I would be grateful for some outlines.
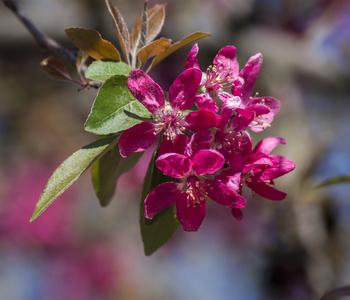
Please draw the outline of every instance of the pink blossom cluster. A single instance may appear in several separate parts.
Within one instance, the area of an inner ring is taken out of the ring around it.
[[[248,129],[258,133],[269,127],[280,106],[279,101],[272,97],[261,97],[251,96],[262,62],[262,57],[260,53],[251,57],[240,72],[235,46],[227,46],[221,49],[215,57],[213,62],[204,75],[201,71],[196,57],[199,49],[196,43],[187,57],[184,71],[178,76],[170,87],[167,101],[162,89],[151,77],[141,70],[137,69],[132,70],[128,79],[128,88],[137,100],[141,102],[152,114],[152,119],[138,124],[123,132],[119,141],[120,154],[125,158],[135,152],[144,151],[158,141],[159,155],[155,162],[160,171],[175,180],[159,184],[151,191],[144,201],[145,217],[151,219],[159,212],[174,204],[176,205],[176,216],[185,231],[197,231],[205,217],[207,206],[207,201],[211,200],[231,209],[233,217],[242,219],[241,209],[246,206],[246,200],[242,195],[243,186],[249,187],[255,193],[270,200],[283,200],[287,194],[274,188],[274,179],[291,171],[296,167],[292,161],[282,156],[269,154],[280,143],[285,144],[285,139],[277,137],[269,137],[262,140],[253,148],[251,138]]]

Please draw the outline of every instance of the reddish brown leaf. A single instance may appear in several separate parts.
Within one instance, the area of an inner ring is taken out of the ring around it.
[[[163,26],[165,17],[165,11],[166,3],[161,5],[160,4],[156,5],[149,10],[148,11],[148,30],[147,35],[146,44],[152,41],[157,37],[161,30]]]
[[[171,54],[177,50],[201,38],[202,38],[212,35],[209,33],[199,32],[195,32],[180,40],[180,41],[173,44],[163,53],[155,57],[147,71],[148,72],[157,64]]]
[[[118,51],[113,45],[113,44],[108,41],[103,39],[98,31],[92,29],[76,28],[67,28],[66,32],[68,36],[74,45],[78,48],[86,52],[90,56],[96,60],[104,58],[113,60],[120,61],[120,56]]]
[[[60,59],[53,57],[48,57],[42,61],[40,65],[41,65],[47,74],[49,78],[56,80],[67,80],[72,81],[72,79],[69,74],[68,71],[63,63]]]
[[[128,29],[124,19],[122,15],[115,4],[114,4],[112,0],[106,0],[106,3],[113,20],[115,30],[117,34],[120,45],[126,59],[128,60],[128,56],[130,45],[130,37]]]
[[[148,22],[148,30],[146,40],[146,45],[155,39],[160,32],[164,23],[165,15],[165,8],[166,4],[158,4],[147,10]],[[130,43],[131,43],[130,52],[136,55],[139,45],[141,26],[142,20],[141,15],[137,20],[131,32]]]
[[[165,52],[169,47],[171,43],[171,39],[161,38],[159,39],[154,41],[148,45],[142,48],[138,53],[138,57],[141,63],[142,67],[146,61],[150,58],[154,56],[159,55]]]
[[[76,64],[76,69],[78,73],[80,78],[82,79],[84,78],[83,74],[85,66],[85,64],[87,61],[89,57],[89,55],[85,52],[81,50],[79,50],[77,55]]]

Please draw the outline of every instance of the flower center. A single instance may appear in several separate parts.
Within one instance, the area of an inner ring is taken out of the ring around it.
[[[156,134],[162,130],[164,130],[164,134],[168,140],[171,140],[175,138],[178,134],[182,133],[185,129],[184,125],[185,123],[184,118],[185,116],[183,112],[179,110],[173,110],[171,106],[168,104],[163,108],[159,114],[154,117],[155,121],[159,124],[159,126],[156,130]]]
[[[232,83],[236,77],[233,74],[234,69],[230,66],[225,66],[227,65],[219,60],[217,65],[211,65],[207,68],[206,75],[207,79],[205,84],[207,88],[208,89],[219,90],[230,87]]]
[[[200,183],[200,182],[196,176],[190,176],[187,181],[187,188],[186,192],[187,196],[187,207],[193,206],[191,207],[195,208],[198,204],[201,208],[203,204],[203,200],[204,202],[208,195],[208,194],[205,190]]]

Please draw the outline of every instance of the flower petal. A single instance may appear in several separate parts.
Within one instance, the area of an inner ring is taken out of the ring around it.
[[[259,142],[254,148],[252,152],[252,154],[257,153],[263,153],[268,155],[275,147],[282,143],[282,144],[286,144],[286,143],[285,139],[277,137],[267,137]]]
[[[226,125],[232,115],[240,105],[241,101],[240,97],[231,95],[231,96],[227,98],[225,102],[223,104],[221,109],[220,116],[222,118],[221,123],[222,124]]]
[[[231,77],[237,76],[239,72],[239,64],[237,60],[236,53],[236,48],[233,46],[229,45],[221,49],[215,57],[213,61],[213,65],[215,65],[217,70],[221,70]]]
[[[261,153],[257,153],[248,156],[244,158],[245,166],[243,170],[244,173],[246,173],[253,169],[256,169],[253,171],[258,172],[262,170],[265,170],[266,168],[273,167],[273,164],[268,155]]]
[[[145,207],[144,213],[146,218],[151,219],[155,216],[154,215],[172,205],[180,197],[182,193],[180,188],[178,184],[174,182],[167,182],[159,185],[154,188],[146,198],[144,202],[144,209]]]
[[[241,170],[228,170],[221,173],[217,176],[215,178],[216,181],[221,182],[219,183],[223,186],[219,187],[226,193],[238,192],[240,190],[241,184]]]
[[[256,116],[258,116],[270,113],[270,109],[265,105],[257,104],[253,104],[255,105],[248,106],[246,110],[249,110],[254,112]]]
[[[161,155],[167,153],[175,153],[184,154],[184,152],[188,143],[188,138],[186,135],[182,134],[178,134],[172,139],[170,139],[164,138],[161,143],[159,150],[159,155]]]
[[[215,180],[206,180],[204,185],[203,183],[203,185],[210,198],[217,203],[224,206],[231,208],[242,208],[246,206],[246,199],[240,195],[235,191],[230,190],[227,186]]]
[[[238,132],[246,129],[250,123],[254,120],[255,115],[254,112],[247,109],[243,109],[237,108],[237,114],[234,118],[232,122],[231,128]]]
[[[287,194],[276,189],[272,186],[262,182],[255,180],[253,180],[250,182],[246,184],[259,195],[263,197],[271,200],[278,201],[285,199],[287,195]]]
[[[249,106],[260,105],[258,104],[263,105],[269,108],[270,112],[273,116],[277,114],[280,108],[280,102],[276,99],[272,97],[253,97],[253,98],[249,104]]]
[[[239,76],[243,78],[244,79],[244,83],[242,87],[242,91],[241,92],[243,97],[242,98],[243,104],[245,105],[249,102],[252,91],[259,73],[260,67],[262,63],[262,55],[259,53],[249,58],[246,64],[239,74]]]
[[[233,208],[232,207],[231,212],[234,218],[236,218],[238,220],[242,220],[243,216],[243,214],[241,210],[237,208]]]
[[[270,159],[273,165],[272,167],[267,169],[263,171],[260,177],[260,180],[271,180],[286,174],[294,170],[295,166],[294,162],[282,156],[276,155],[269,155],[269,159]]]
[[[130,155],[135,152],[140,152],[145,150],[149,148],[155,141],[157,137],[157,134],[155,134],[157,126],[156,124],[148,122],[144,122],[137,124],[130,128],[124,131],[120,137],[118,144],[121,156],[126,157]]]
[[[220,117],[216,114],[212,112],[203,110],[198,110],[190,113],[186,116],[185,120],[186,124],[186,128],[191,130],[210,129],[208,128],[218,127],[218,126],[220,122]]]
[[[194,67],[199,69],[200,68],[197,60],[196,57],[199,51],[199,48],[197,43],[196,42],[190,51],[186,59],[185,68],[186,69],[188,69]]]
[[[130,91],[136,99],[142,103],[152,114],[158,114],[159,110],[163,108],[165,104],[165,100],[163,91],[161,87],[156,83],[155,83],[151,77],[141,70],[137,69],[133,69],[130,73],[128,79],[128,87]]]
[[[229,161],[231,168],[235,171],[237,171],[242,172],[242,171],[245,166],[244,160],[241,154],[235,152],[231,152],[229,155]]]
[[[169,101],[172,108],[176,108],[183,111],[192,107],[194,103],[196,94],[199,88],[202,76],[202,72],[197,68],[191,68],[187,69],[179,75],[169,89]]]
[[[254,108],[256,115],[255,122],[252,122],[249,126],[251,130],[255,132],[259,132],[265,130],[272,122],[279,109],[280,105],[279,101],[277,99],[270,97],[262,97],[260,98],[253,98],[250,103],[249,109]],[[269,111],[266,110],[268,109]]]
[[[175,178],[182,178],[186,176],[191,171],[192,167],[192,163],[190,159],[184,155],[176,153],[165,153],[167,154],[163,154],[157,158],[156,162],[156,166],[166,175]]]
[[[210,144],[214,137],[212,133],[211,133],[209,129],[200,129],[202,130],[198,130],[195,134],[193,134],[190,141],[187,145],[185,151],[185,155],[191,158],[200,150],[204,149],[208,149],[210,148]]]
[[[204,218],[206,213],[206,209],[207,205],[205,201],[201,201],[201,205],[188,205],[187,198],[187,194],[183,192],[176,202],[177,217],[182,226],[185,231],[193,232],[198,230]]]
[[[252,140],[248,132],[244,130],[244,131],[241,132],[241,136],[237,144],[239,145],[234,149],[237,151],[244,157],[251,154],[252,150]]]
[[[221,91],[219,91],[217,92],[217,96],[221,101],[225,102],[230,101],[232,102],[230,103],[231,107],[235,107],[236,108],[240,106],[241,101],[240,97],[238,97],[229,93]]]
[[[210,149],[205,149],[198,151],[194,156],[192,161],[193,163],[193,170],[197,176],[211,174],[213,174],[220,170],[223,167],[225,160],[224,156],[216,150]]]
[[[195,101],[199,109],[202,110],[213,112],[215,113],[216,112],[219,110],[219,107],[216,102],[212,99],[208,93],[203,93],[205,94],[200,94],[195,96]]]
[[[238,77],[233,81],[232,85],[231,90],[232,95],[240,97],[242,100],[243,96],[242,91],[244,83],[244,79],[240,77]],[[244,107],[247,103],[247,102],[246,100],[244,103]]]

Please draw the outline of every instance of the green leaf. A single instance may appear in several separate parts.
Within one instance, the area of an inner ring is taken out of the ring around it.
[[[111,149],[92,166],[92,180],[95,191],[98,198],[102,206],[107,206],[112,198],[115,192],[117,182],[120,176],[133,168],[139,160],[143,154],[143,152],[136,152],[126,158],[121,157],[119,152],[118,145],[116,145]]]
[[[155,215],[152,220],[145,218],[144,213],[144,200],[153,188],[159,184],[169,181],[173,181],[174,179],[164,175],[155,165],[155,160],[157,157],[157,150],[151,159],[144,182],[141,202],[140,205],[140,222],[141,234],[144,247],[144,251],[147,256],[149,256],[162,246],[171,238],[178,228],[179,224],[175,214],[175,204]]]
[[[156,65],[161,61],[165,59],[168,56],[177,50],[197,40],[212,35],[209,33],[199,32],[195,32],[180,40],[180,41],[173,44],[163,53],[155,57],[147,71],[148,72]]]
[[[334,177],[330,179],[323,182],[317,186],[317,188],[321,188],[336,184],[340,184],[345,183],[350,184],[350,175],[343,175],[345,176],[340,176]]]
[[[76,28],[67,28],[65,31],[72,42],[76,47],[84,51],[93,58],[97,60],[107,58],[105,59],[110,59],[120,61],[120,55],[118,51],[113,44],[108,41],[103,39],[98,31],[92,29]]]
[[[91,63],[87,69],[84,75],[88,78],[96,80],[103,82],[109,78],[115,75],[123,75],[128,76],[132,68],[131,66],[125,63],[120,61],[120,62],[112,60],[108,60],[102,59],[104,60],[98,60]]]
[[[110,138],[101,139],[86,146],[74,153],[59,166],[48,181],[46,186],[37,203],[32,217],[30,221],[32,221],[38,217],[51,203],[74,183],[86,169],[87,169],[108,150],[112,147],[117,140],[116,137],[108,137]]]
[[[101,88],[93,105],[92,110],[85,124],[85,129],[90,132],[101,135],[105,135],[122,131],[127,129],[143,121],[151,116],[150,112],[137,100],[132,95],[127,86],[127,77],[122,75],[115,75],[105,81]]]

